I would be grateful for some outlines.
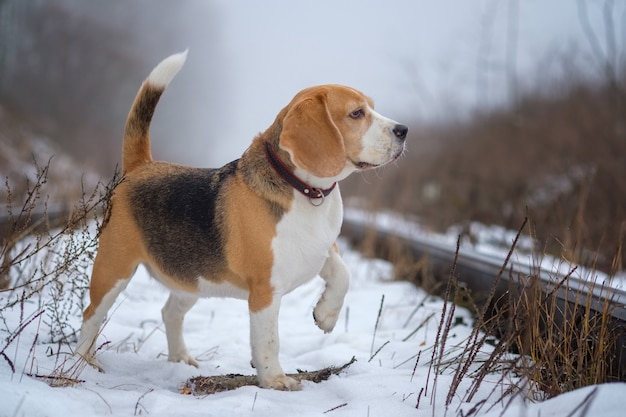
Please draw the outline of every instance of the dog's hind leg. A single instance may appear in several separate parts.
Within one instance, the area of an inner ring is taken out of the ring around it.
[[[102,367],[94,357],[95,351],[97,347],[96,340],[103,322],[109,310],[113,305],[118,295],[123,291],[134,274],[140,260],[134,241],[128,232],[129,227],[117,218],[112,218],[100,236],[98,251],[94,262],[90,285],[90,304],[84,311],[80,337],[74,354],[82,356],[88,363],[102,371]],[[126,231],[125,235],[119,231]]]
[[[82,357],[90,364],[99,370],[103,371],[102,367],[94,356],[96,348],[96,340],[103,322],[107,313],[114,303],[118,295],[125,289],[133,274],[136,267],[126,268],[125,272],[119,271],[119,268],[111,268],[111,265],[103,265],[103,258],[99,253],[95,260],[92,275],[90,289],[90,304],[85,311],[83,315],[83,322],[81,327],[80,336],[75,352]],[[114,259],[112,263],[116,263]]]
[[[198,367],[198,363],[188,352],[183,336],[183,323],[185,314],[190,310],[197,301],[198,297],[191,295],[185,295],[172,292],[165,305],[162,309],[162,316],[165,326],[168,345],[168,360],[174,362],[179,362],[181,361],[193,366]]]

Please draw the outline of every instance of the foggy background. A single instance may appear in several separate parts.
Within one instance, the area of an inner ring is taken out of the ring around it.
[[[391,167],[352,176],[341,184],[346,205],[366,205],[371,210],[390,210],[410,216],[436,230],[459,226],[471,238],[472,221],[516,230],[527,216],[529,233],[550,253],[611,272],[625,270],[626,251],[626,2],[613,0],[491,0],[292,1],[38,0],[0,0],[0,173],[11,192],[0,190],[0,201],[19,201],[36,177],[32,156],[43,165],[52,156],[45,199],[74,202],[100,178],[110,178],[119,162],[125,118],[141,82],[162,58],[189,48],[188,61],[163,96],[152,124],[152,149],[154,158],[195,166],[218,167],[240,156],[256,134],[265,130],[298,90],[317,84],[344,83],[371,95],[379,112],[410,127],[406,155]]]
[[[343,83],[364,91],[373,98],[379,111],[416,129],[415,121],[444,120],[471,113],[474,108],[495,106],[511,100],[519,86],[532,82],[534,71],[561,72],[553,57],[570,50],[577,59],[596,65],[581,24],[578,5],[572,0],[486,1],[335,1],[295,2],[283,0],[263,1],[211,1],[117,0],[102,2],[87,2],[79,0],[0,0],[0,100],[38,125],[41,131],[95,168],[108,174],[118,159],[125,118],[138,87],[154,65],[168,55],[190,47],[189,60],[160,103],[152,128],[154,157],[197,166],[219,166],[239,156],[254,136],[269,126],[280,109],[302,88],[323,83]],[[589,1],[588,21],[595,30],[603,31],[603,11],[598,2]],[[624,21],[624,10],[614,18]]]

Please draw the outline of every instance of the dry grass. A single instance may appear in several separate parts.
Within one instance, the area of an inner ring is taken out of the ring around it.
[[[457,258],[450,259],[448,275],[421,276],[441,271],[430,267],[430,261],[424,258],[412,259],[406,242],[399,238],[393,239],[386,235],[377,241],[374,230],[370,230],[362,243],[366,245],[364,252],[396,262],[401,266],[399,279],[408,279],[417,283],[439,281],[444,286],[432,287],[438,289],[437,293],[450,302],[441,312],[436,343],[431,353],[428,377],[418,399],[432,399],[439,375],[446,373],[454,376],[446,394],[446,407],[459,397],[465,402],[475,401],[478,392],[491,389],[490,401],[480,401],[466,416],[484,412],[487,403],[505,406],[516,396],[529,401],[539,401],[586,386],[626,380],[626,365],[619,346],[626,336],[626,325],[613,317],[614,304],[612,298],[613,291],[603,283],[588,282],[581,288],[575,277],[576,267],[565,275],[550,276],[546,283],[545,274],[538,266],[531,266],[530,274],[517,273],[509,268],[509,262],[522,231],[528,228],[527,221],[520,228],[507,257],[487,293],[476,293],[461,284],[466,278],[457,272]],[[453,326],[456,305],[463,305],[474,313],[475,323],[471,334],[462,346],[448,346],[447,340]],[[499,284],[502,279],[508,282],[508,289],[503,292]],[[406,274],[407,270],[417,275]]]
[[[519,298],[513,299],[514,327],[508,332],[515,338],[514,345],[522,354],[517,367],[533,382],[538,396],[552,397],[581,387],[624,380],[625,375],[617,347],[618,339],[626,334],[625,324],[617,321],[612,315],[615,306],[612,302],[610,289],[596,282],[590,282],[584,290],[573,289],[569,287],[569,276],[554,283],[554,289],[547,295],[535,276],[521,277]],[[604,299],[599,306],[595,304],[593,292],[603,295]]]
[[[27,374],[44,378],[53,385],[64,385],[76,380],[80,363],[69,365],[62,360],[62,353],[71,349],[70,344],[77,340],[76,317],[80,316],[84,308],[85,293],[88,288],[89,272],[96,249],[99,232],[106,222],[111,193],[120,180],[117,172],[108,184],[100,184],[90,193],[83,191],[82,197],[64,217],[53,217],[48,213],[46,187],[50,164],[50,160],[44,167],[37,167],[36,181],[27,185],[25,195],[16,196],[6,180],[6,200],[5,205],[8,216],[3,219],[0,252],[0,291],[2,295],[0,307],[0,332],[7,334],[6,342],[0,348],[0,355],[8,364],[12,371],[16,372],[14,360],[8,353],[11,345],[20,342],[22,332],[27,328],[37,326],[36,337],[32,344],[46,343],[58,346],[55,352],[48,352],[57,357],[58,365],[51,375],[39,375],[33,367],[36,361],[33,356],[29,359],[30,367],[25,370]],[[8,311],[18,308],[20,312],[18,324],[5,318]],[[25,308],[27,304],[36,308]]]

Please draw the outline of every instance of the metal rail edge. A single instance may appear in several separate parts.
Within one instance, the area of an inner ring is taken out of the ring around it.
[[[390,244],[399,244],[417,260],[426,257],[429,267],[437,276],[448,277],[456,257],[456,273],[460,282],[474,294],[487,294],[492,288],[497,277],[500,277],[493,300],[505,300],[516,293],[510,289],[520,285],[520,276],[528,277],[533,276],[538,277],[541,284],[543,294],[555,293],[558,306],[557,315],[570,310],[564,308],[567,304],[572,305],[576,303],[590,308],[592,315],[600,316],[607,311],[610,315],[610,328],[619,330],[615,345],[611,347],[615,360],[614,379],[626,382],[626,291],[597,283],[593,284],[572,275],[568,276],[567,285],[557,285],[567,275],[560,271],[554,271],[534,265],[528,265],[511,258],[503,270],[504,259],[498,258],[461,247],[457,255],[456,246],[429,239],[417,232],[413,237],[408,229],[399,231],[349,217],[344,218],[342,236],[353,243],[357,244],[373,237],[378,247]],[[553,318],[557,320],[564,320],[563,316]]]

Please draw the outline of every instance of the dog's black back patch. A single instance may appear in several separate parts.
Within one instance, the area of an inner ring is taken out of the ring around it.
[[[148,249],[167,274],[193,283],[200,276],[213,280],[226,266],[224,258],[224,233],[217,208],[221,203],[221,188],[234,174],[237,162],[236,160],[219,169],[207,169],[180,167],[180,171],[169,172],[166,176],[154,177],[131,185],[129,193],[133,216],[142,231]]]

